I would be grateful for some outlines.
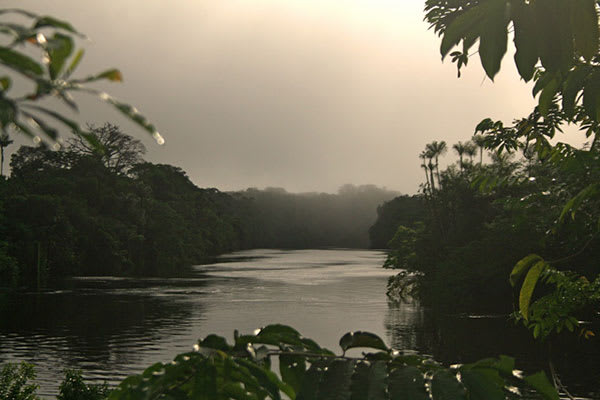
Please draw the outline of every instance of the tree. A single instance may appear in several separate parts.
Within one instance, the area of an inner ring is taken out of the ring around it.
[[[445,141],[435,141],[426,145],[427,150],[428,150],[433,158],[435,158],[435,165],[436,173],[438,180],[438,186],[442,185],[440,184],[439,162],[439,157],[443,155],[447,152],[447,145]]]
[[[482,164],[483,150],[485,147],[486,141],[485,136],[481,135],[473,135],[472,140],[474,144],[478,147],[479,151],[480,158],[479,165],[481,166]]]
[[[90,136],[87,140],[81,136],[75,136],[67,140],[68,145],[67,150],[75,153],[79,155],[88,156],[99,159],[104,165],[114,173],[121,174],[128,172],[134,166],[142,162],[142,157],[146,151],[145,146],[138,140],[121,132],[118,126],[108,123],[100,127],[89,126]],[[93,137],[93,141],[88,140]]]
[[[492,80],[498,72],[507,49],[507,41],[511,30],[516,50],[514,59],[519,75],[526,81],[534,81],[533,95],[538,97],[538,105],[525,117],[508,126],[501,122],[484,119],[475,130],[486,136],[482,143],[498,154],[520,150],[526,153],[533,147],[540,161],[551,166],[568,178],[562,181],[554,179],[551,187],[541,194],[553,198],[561,206],[546,210],[554,217],[544,228],[549,234],[545,241],[553,240],[569,244],[561,247],[562,255],[547,246],[543,255],[534,253],[522,258],[514,267],[510,277],[511,285],[520,286],[518,311],[521,319],[533,332],[534,337],[545,339],[552,333],[559,333],[565,328],[572,331],[579,326],[579,316],[589,307],[600,304],[600,277],[596,268],[586,274],[565,270],[576,268],[585,272],[585,253],[594,260],[600,232],[600,164],[599,160],[600,100],[599,7],[595,0],[564,1],[560,0],[511,0],[461,1],[427,0],[425,18],[442,38],[440,50],[443,58],[449,54],[459,69],[468,63],[470,49],[478,42],[478,54],[487,76]],[[579,150],[565,143],[553,144],[549,142],[565,123],[572,123],[584,132],[591,145]],[[543,282],[552,289],[540,294],[539,282]],[[589,333],[583,326],[579,334],[589,338]],[[462,49],[449,52],[462,42]],[[533,183],[537,176],[528,176]]]
[[[500,69],[501,62],[507,50],[508,36],[511,31],[516,50],[514,60],[519,74],[526,82],[535,81],[533,96],[539,94],[538,105],[541,115],[546,116],[557,99],[561,98],[560,111],[564,113],[564,119],[570,121],[588,122],[594,125],[598,123],[600,115],[600,66],[598,62],[599,39],[598,10],[595,0],[564,1],[560,0],[526,1],[522,0],[453,1],[436,0],[427,0],[425,5],[426,19],[434,30],[442,37],[440,49],[442,57],[450,55],[459,70],[468,63],[470,49],[478,43],[478,55],[487,76],[493,80]],[[462,43],[461,49],[450,51]],[[582,109],[578,110],[576,105],[581,105]]]
[[[6,132],[4,132],[0,134],[0,177],[4,176],[3,175],[4,155],[4,148],[13,143],[9,136]]]
[[[463,156],[465,152],[465,144],[459,141],[458,143],[457,143],[452,146],[453,148],[459,156],[459,163],[460,169],[462,172],[464,164],[463,163]]]
[[[471,165],[473,164],[473,159],[474,157],[477,153],[477,149],[476,145],[473,142],[469,141],[465,143],[464,153],[469,157]]]

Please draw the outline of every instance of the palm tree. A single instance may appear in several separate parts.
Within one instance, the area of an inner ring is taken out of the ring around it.
[[[446,153],[447,149],[447,145],[445,141],[436,142],[438,141],[434,141],[431,143],[426,145],[426,149],[431,152],[433,158],[435,158],[435,165],[436,173],[438,180],[438,186],[441,186],[440,180],[439,167],[439,162],[438,160],[440,156]]]
[[[423,151],[419,156],[419,157],[422,161],[421,167],[424,169],[426,177],[426,184],[427,182],[426,191],[427,189],[427,188],[431,188],[431,183],[430,185],[428,170],[427,165],[425,160],[428,158],[428,155],[426,151]]]
[[[0,177],[3,176],[4,153],[4,148],[13,143],[13,140],[10,139],[8,134],[7,133],[3,133],[1,134],[0,135]]]
[[[469,141],[470,142],[465,143],[465,149],[464,153],[470,158],[471,165],[473,162],[473,158],[477,153],[477,147],[473,142]]]
[[[482,162],[483,150],[485,146],[485,136],[479,134],[475,134],[472,139],[474,143],[479,149],[480,156],[480,160],[479,165],[482,165]]]
[[[463,168],[463,155],[465,152],[465,145],[461,142],[459,140],[459,142],[453,145],[453,148],[459,156],[459,163],[460,169],[462,172]]]

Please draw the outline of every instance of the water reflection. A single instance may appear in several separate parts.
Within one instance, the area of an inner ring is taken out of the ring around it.
[[[562,382],[573,393],[590,398],[600,398],[600,348],[597,340],[584,340],[571,333],[566,333],[552,341],[551,345],[537,341],[522,326],[518,326],[505,315],[438,315],[420,306],[415,302],[400,304],[390,304],[385,320],[386,332],[393,347],[429,356],[445,364],[467,363],[488,357],[493,357],[503,354],[515,357],[517,361],[517,368],[531,372],[548,369],[548,362],[551,357]]]
[[[533,344],[522,328],[511,325],[504,316],[437,316],[415,303],[388,305],[385,288],[390,271],[381,268],[385,254],[374,251],[339,250],[251,250],[227,255],[208,265],[196,266],[185,277],[153,279],[87,278],[73,279],[56,286],[53,291],[39,294],[31,293],[0,297],[0,362],[23,360],[36,364],[42,394],[47,397],[56,393],[64,368],[81,368],[86,378],[96,383],[104,381],[115,384],[128,375],[138,373],[154,362],[171,360],[176,354],[189,350],[198,338],[215,333],[231,338],[234,328],[243,333],[271,323],[281,323],[294,326],[304,335],[315,339],[324,346],[339,352],[338,340],[344,333],[354,330],[370,331],[384,338],[395,347],[409,352],[429,355],[445,363],[466,362],[492,355],[505,354],[515,355],[523,368],[541,368],[545,365],[543,348]],[[579,393],[588,393],[599,398],[597,391],[600,363],[599,347],[588,342],[577,348],[563,347],[556,357],[556,365],[563,374],[563,381]]]

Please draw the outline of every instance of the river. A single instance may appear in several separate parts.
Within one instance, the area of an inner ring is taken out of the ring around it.
[[[271,322],[292,325],[304,335],[335,351],[340,337],[350,330],[366,330],[379,335],[389,344],[408,353],[430,355],[443,362],[468,362],[482,357],[501,354],[516,355],[522,369],[539,369],[545,365],[543,349],[532,341],[522,327],[515,327],[505,315],[453,315],[437,316],[415,303],[389,304],[385,294],[387,278],[394,272],[380,268],[386,255],[375,250],[327,250],[254,250],[238,252],[220,257],[215,263],[197,266],[183,276],[172,278],[141,278],[85,277],[69,279],[52,290],[41,293],[24,293],[0,297],[0,363],[26,361],[35,364],[41,396],[46,399],[56,394],[65,368],[81,369],[87,381],[116,384],[127,375],[138,373],[154,362],[171,360],[176,354],[190,350],[199,338],[214,332],[231,339],[235,328],[245,334]],[[600,379],[600,353],[584,344],[559,352],[557,365],[563,374],[563,382],[589,397],[600,398],[597,383]]]

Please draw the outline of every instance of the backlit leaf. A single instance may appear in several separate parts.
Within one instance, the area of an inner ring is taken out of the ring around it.
[[[381,338],[376,335],[372,333],[368,332],[356,331],[358,332],[353,332],[347,333],[340,339],[339,344],[344,352],[351,348],[363,347],[384,350],[389,350]]]
[[[534,266],[530,268],[526,276],[520,291],[519,300],[519,306],[520,312],[522,316],[525,320],[529,320],[529,309],[533,292],[539,279],[540,275],[547,266],[546,261],[538,261]]]

